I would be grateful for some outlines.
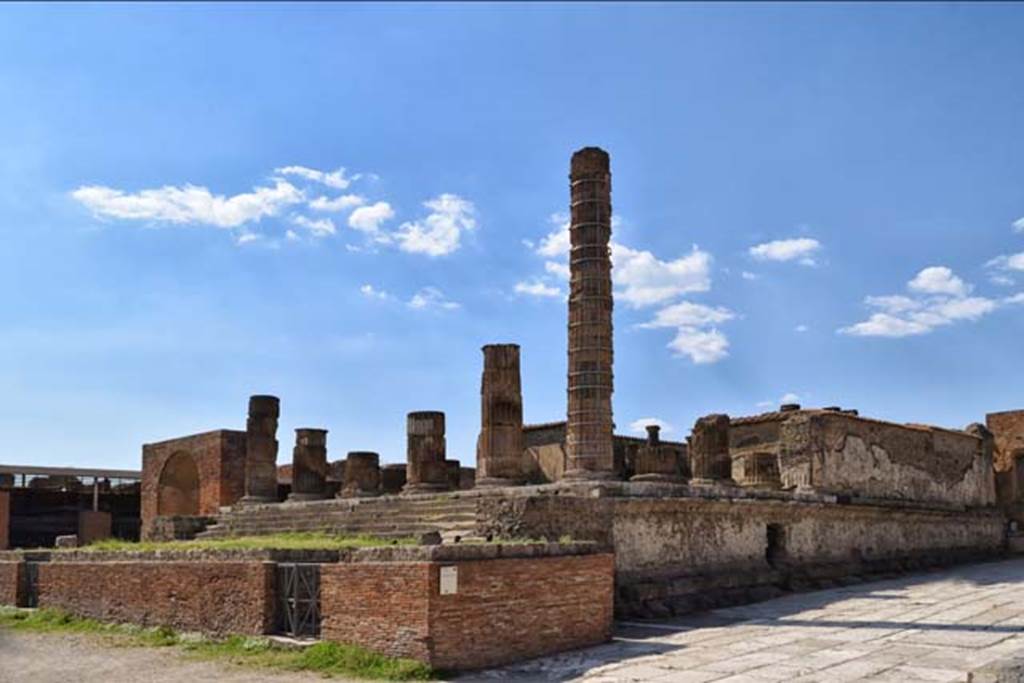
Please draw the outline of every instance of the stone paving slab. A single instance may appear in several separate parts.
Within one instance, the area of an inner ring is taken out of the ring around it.
[[[796,681],[800,683],[967,681],[969,671],[1024,653],[1024,562],[1023,558],[975,565],[804,594],[793,594],[761,603],[719,610],[702,615],[654,622],[619,622],[614,642],[601,646],[462,677],[460,681],[522,680],[581,681],[588,683],[615,683],[625,681],[655,681],[662,683],[763,683],[767,681]]]

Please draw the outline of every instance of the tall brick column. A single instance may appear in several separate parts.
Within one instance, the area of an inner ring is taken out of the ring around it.
[[[316,500],[326,498],[327,451],[326,446],[327,430],[312,428],[299,428],[295,430],[296,435],[292,465],[292,488],[288,499],[294,501]]]
[[[381,486],[381,472],[378,453],[372,452],[353,451],[347,454],[343,489],[339,492],[338,497],[370,497],[379,495]]]
[[[523,431],[523,414],[520,369],[520,347],[515,344],[495,344],[483,346],[484,364],[481,385],[481,429],[477,446],[477,486],[510,486],[522,483]]]
[[[447,466],[445,460],[446,449],[445,428],[445,416],[443,412],[431,411],[409,412],[407,419],[407,479],[402,493],[423,493],[447,490]]]
[[[612,404],[613,376],[612,310],[613,306],[610,248],[612,206],[610,198],[611,186],[609,154],[599,148],[588,147],[575,152],[571,161],[570,286],[568,336],[568,401],[565,479],[605,479],[614,477]]]
[[[732,484],[731,459],[729,444],[730,419],[728,415],[720,414],[712,414],[698,419],[693,427],[690,448],[693,484],[708,484],[715,483]]]
[[[280,403],[277,397],[266,395],[250,396],[246,433],[245,494],[241,503],[268,503],[277,501],[277,468],[276,464],[278,445],[276,434],[280,412]]]

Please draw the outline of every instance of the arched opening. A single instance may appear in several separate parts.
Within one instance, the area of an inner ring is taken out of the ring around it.
[[[158,488],[158,516],[199,515],[199,478],[198,469],[192,456],[185,452],[176,452],[166,461],[160,476]]]

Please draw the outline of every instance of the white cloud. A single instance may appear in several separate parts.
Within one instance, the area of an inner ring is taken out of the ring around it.
[[[670,261],[659,260],[649,251],[636,250],[619,244],[612,244],[613,281],[617,288],[616,296],[636,308],[665,302],[687,293],[708,291],[710,287],[710,273],[711,255],[694,246],[690,254]]]
[[[1003,303],[1009,305],[1024,304],[1024,292],[1014,295],[1010,296],[1003,299]]]
[[[336,228],[333,222],[330,218],[312,219],[302,215],[295,215],[291,217],[292,224],[308,229],[315,237],[322,237],[335,234]]]
[[[555,225],[557,228],[544,237],[536,248],[536,252],[542,256],[551,258],[558,257],[567,257],[571,249],[570,232],[570,219],[567,213],[554,213],[549,218],[549,222]]]
[[[822,249],[821,242],[811,238],[791,238],[759,244],[749,248],[750,256],[759,261],[771,261],[784,262],[797,260],[803,265],[813,266],[817,264],[813,256]]]
[[[428,309],[435,309],[452,310],[460,308],[460,304],[456,302],[448,300],[440,289],[433,287],[424,287],[414,294],[412,298],[406,303],[409,308],[421,310]]]
[[[546,261],[544,265],[546,272],[565,280],[570,280],[570,270],[568,264],[554,261]]]
[[[863,321],[840,329],[840,333],[855,336],[874,336],[895,338],[927,334],[939,327],[963,321],[974,321],[996,310],[1003,302],[982,297],[968,296],[973,288],[957,276],[948,267],[934,266],[920,271],[907,285],[908,290],[919,295],[915,297],[903,295],[871,296],[865,298],[866,305],[878,310]]]
[[[804,333],[808,331],[809,331],[809,327],[805,324],[799,324],[793,329],[797,332],[800,333]]]
[[[679,327],[675,338],[667,345],[681,357],[688,357],[696,364],[709,364],[717,362],[728,356],[729,342],[725,335],[715,329],[708,330],[689,327]]]
[[[1022,217],[1013,222],[1012,226],[1015,232],[1024,233],[1024,217]]]
[[[1007,275],[999,273],[996,273],[989,276],[989,281],[995,285],[1007,287],[1016,285],[1016,281],[1011,277]]]
[[[235,228],[279,213],[283,208],[302,202],[305,196],[298,188],[283,180],[278,180],[273,187],[256,187],[250,192],[231,196],[215,195],[207,188],[189,184],[182,186],[168,186],[131,193],[103,186],[82,186],[71,192],[71,196],[92,211],[96,216],[130,220],[145,220],[178,224],[199,224],[227,228]]]
[[[237,237],[236,242],[239,245],[243,245],[252,243],[257,241],[261,238],[259,236],[253,233],[242,233]]]
[[[514,291],[519,294],[542,297],[560,297],[564,296],[562,290],[538,280],[530,282],[518,282],[514,287]]]
[[[360,287],[361,293],[368,298],[384,301],[394,300],[392,295],[385,291],[376,289],[371,284],[365,284]]]
[[[348,216],[348,224],[351,228],[375,237],[380,241],[388,241],[388,237],[380,232],[381,225],[395,216],[395,212],[388,202],[380,201],[374,204],[357,208]]]
[[[759,277],[757,274],[747,271],[741,271],[741,277],[746,280],[751,281],[759,279]]]
[[[1024,272],[1024,252],[1008,255],[1002,255],[993,259],[986,263],[986,267],[1006,271],[1015,271]]]
[[[314,210],[328,212],[339,212],[353,207],[362,206],[365,202],[365,198],[359,195],[353,194],[347,194],[332,198],[324,196],[320,196],[309,202],[309,207]]]
[[[629,426],[631,431],[638,434],[646,434],[646,427],[649,425],[656,425],[661,428],[661,432],[666,434],[674,431],[674,427],[665,421],[658,418],[650,417],[645,418],[640,418],[631,422]]]
[[[398,243],[401,250],[412,253],[421,253],[433,257],[447,255],[459,249],[462,233],[476,229],[475,208],[472,202],[450,193],[446,193],[423,203],[431,212],[428,216],[420,220],[403,223],[393,237]]]
[[[788,392],[779,398],[779,404],[795,404],[800,402],[800,396],[792,392]]]
[[[953,296],[966,296],[970,290],[963,280],[955,275],[950,268],[942,266],[931,266],[922,270],[908,283],[908,287],[911,291],[928,294],[945,294]]]
[[[678,303],[659,310],[652,321],[638,325],[642,328],[689,327],[703,327],[723,323],[735,318],[735,314],[722,307],[711,307],[686,301]]]
[[[291,175],[296,176],[334,188],[343,190],[349,187],[352,181],[356,180],[361,176],[346,177],[346,169],[342,167],[332,172],[326,172],[298,165],[292,165],[275,169],[275,173],[283,175]]]
[[[289,241],[297,241],[301,239],[299,235],[294,230],[288,229],[285,234],[285,238]]]

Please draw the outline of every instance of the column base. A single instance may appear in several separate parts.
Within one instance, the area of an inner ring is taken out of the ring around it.
[[[236,505],[246,506],[270,504],[275,504],[279,502],[276,497],[250,496],[245,496],[237,501]]]
[[[421,494],[432,493],[439,493],[451,491],[447,484],[439,484],[420,483],[416,484],[406,484],[401,491],[401,495]]]
[[[601,471],[578,469],[565,471],[559,481],[610,481],[620,479],[613,471]]]

